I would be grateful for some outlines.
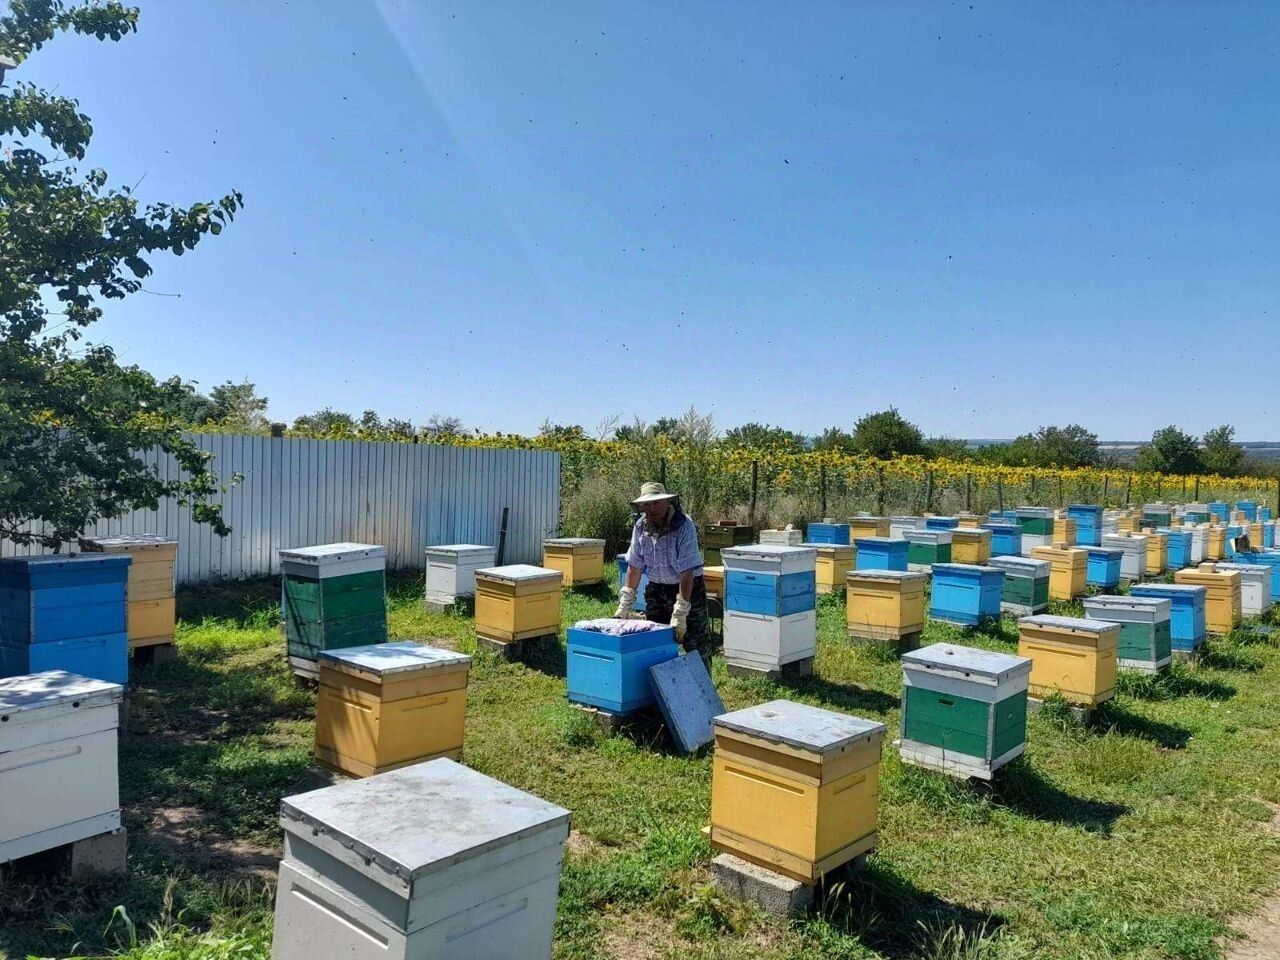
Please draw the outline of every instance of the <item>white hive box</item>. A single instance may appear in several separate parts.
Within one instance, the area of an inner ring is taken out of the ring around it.
[[[1191,535],[1191,544],[1190,557],[1192,566],[1197,565],[1205,560],[1208,533],[1207,528],[1198,525],[1187,528]]]
[[[1143,579],[1147,572],[1147,536],[1143,534],[1132,534],[1119,533],[1103,535],[1101,546],[1111,549],[1118,549],[1123,551],[1121,563],[1121,580],[1136,581]]]
[[[892,516],[890,520],[889,536],[893,539],[905,539],[905,531],[912,530],[923,528],[925,520],[921,517],[911,516]]]
[[[570,812],[446,759],[439,759],[284,799],[280,807],[286,847],[278,884],[272,954],[273,960],[315,960],[340,957],[350,960],[534,960],[550,957],[561,863],[570,820]]]
[[[278,554],[282,574],[299,576],[309,579],[322,579],[385,570],[387,551],[385,546],[344,542],[299,548],[281,549]]]
[[[1259,616],[1271,609],[1271,567],[1263,564],[1231,563],[1217,562],[1214,567],[1218,572],[1235,571],[1240,573],[1241,591],[1241,611],[1244,616]]]
[[[760,531],[759,544],[773,544],[791,546],[798,546],[803,543],[803,531],[796,529],[769,529]]]
[[[720,552],[725,570],[742,570],[779,576],[793,573],[812,572],[816,568],[817,550],[812,546],[792,546],[773,544],[759,544],[724,548]]]
[[[496,561],[496,547],[471,544],[454,544],[450,545],[427,546],[426,552],[425,600],[437,604],[452,604],[460,597],[473,597],[475,593],[475,570],[494,566]]]
[[[1032,557],[1036,548],[1044,546],[1051,546],[1056,538],[1051,534],[1031,534],[1023,532],[1021,535],[1021,545],[1020,552],[1023,557]]]
[[[723,630],[723,655],[727,663],[765,671],[778,669],[789,663],[814,657],[816,653],[816,610],[810,610],[779,617],[728,610],[724,613]]]
[[[59,671],[53,671],[0,679],[0,863],[112,831],[120,827],[117,749],[117,731],[123,686]]]

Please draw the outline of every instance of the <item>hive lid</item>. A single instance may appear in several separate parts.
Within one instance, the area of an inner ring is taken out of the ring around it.
[[[1150,584],[1136,584],[1131,587],[1131,595],[1140,596],[1170,594],[1207,596],[1207,589],[1204,585],[1179,583],[1154,583]]]
[[[571,812],[449,760],[442,758],[282,799],[281,826],[311,841],[311,833],[326,836],[407,882],[444,869],[569,821]]]
[[[811,545],[806,546],[770,543],[762,544],[744,545],[722,548],[720,552],[722,559],[746,559],[771,560],[787,558],[802,558],[806,555],[816,559],[816,549]]]
[[[1002,518],[997,520],[985,520],[980,525],[981,528],[1000,532],[1016,531],[1020,529],[1016,522]]]
[[[950,529],[925,529],[921,528],[903,531],[902,538],[910,542],[917,541],[922,542],[931,540],[937,543],[951,543],[953,539],[952,535],[954,531]]]
[[[959,563],[939,563],[931,565],[935,574],[939,571],[961,573],[968,573],[972,572],[983,573],[1003,573],[1003,570],[997,567],[986,565],[967,564]]]
[[[1028,506],[1015,508],[1014,512],[1016,516],[1023,517],[1052,518],[1053,512],[1051,508],[1035,507]]]
[[[345,542],[294,548],[280,549],[278,555],[280,560],[319,566],[359,559],[386,557],[387,551],[385,546]]]
[[[77,703],[82,707],[118,703],[123,697],[122,685],[56,670],[0,679],[0,716],[10,716],[32,710],[50,707],[65,703]]]
[[[1265,574],[1270,575],[1271,566],[1266,564],[1243,563],[1233,562],[1217,562],[1215,565],[1217,569],[1221,571],[1246,573]]]
[[[1056,628],[1075,632],[1097,634],[1109,632],[1119,629],[1119,625],[1108,621],[1047,614],[1022,617],[1018,619],[1019,626],[1025,625]]]
[[[1114,559],[1123,558],[1125,551],[1121,548],[1104,545],[1100,546],[1088,545],[1080,545],[1079,548],[1085,550],[1091,555],[1104,555],[1110,559]]]
[[[580,546],[603,547],[606,541],[602,539],[578,537],[565,537],[561,538],[550,538],[543,541],[544,545],[559,546]]]
[[[103,551],[124,550],[145,550],[178,546],[178,539],[155,534],[120,534],[120,535],[96,537],[80,537],[79,542],[82,549],[91,549]]]
[[[459,556],[487,555],[496,553],[496,547],[487,545],[467,544],[447,544],[445,545],[428,545],[425,549],[427,553],[449,554]]]
[[[1123,609],[1139,608],[1151,610],[1156,612],[1167,611],[1171,608],[1171,600],[1163,597],[1097,595],[1084,599],[1083,604],[1087,613],[1091,607],[1104,611],[1110,608]],[[1103,617],[1091,617],[1091,619],[1107,619]]]
[[[846,580],[858,578],[886,580],[892,580],[902,582],[907,582],[917,580],[928,580],[928,574],[923,571],[905,571],[874,569],[850,570],[846,576]]]
[[[1072,511],[1093,513],[1101,515],[1102,509],[1100,505],[1074,503],[1067,506],[1068,512]]]
[[[1052,569],[1051,561],[1011,555],[990,558],[988,566],[1007,571],[1013,571],[1035,576],[1049,576]]]
[[[959,673],[995,682],[1020,673],[1029,673],[1032,663],[1030,659],[1004,653],[943,643],[936,643],[918,650],[904,653],[901,658],[904,664],[912,667],[939,673]]]
[[[864,543],[871,546],[884,546],[902,543],[906,543],[905,538],[897,537],[868,536],[855,538],[855,545],[861,546]]]
[[[813,549],[819,554],[847,554],[852,557],[856,548],[851,544],[835,544],[807,543],[801,545]]]
[[[528,564],[513,564],[479,569],[475,571],[475,576],[511,582],[522,581],[561,580],[563,575],[560,571]]]
[[[0,560],[0,573],[21,574],[71,569],[77,566],[85,567],[95,564],[105,567],[128,566],[131,562],[131,557],[127,554],[95,553],[84,553],[71,556],[61,554],[7,558]]]
[[[953,535],[963,538],[967,536],[970,537],[976,537],[979,539],[990,539],[992,532],[989,528],[980,526],[971,528],[960,527],[950,531]]]
[[[923,518],[918,516],[893,516],[889,518],[892,524],[912,523],[923,522]]]
[[[825,755],[857,741],[882,738],[888,728],[882,723],[786,700],[776,700],[721,715],[713,718],[713,725],[773,742]]]
[[[352,672],[371,674],[382,677],[411,672],[423,672],[458,668],[469,665],[473,660],[470,656],[453,651],[429,646],[413,641],[401,641],[321,651],[318,658],[321,664]]]

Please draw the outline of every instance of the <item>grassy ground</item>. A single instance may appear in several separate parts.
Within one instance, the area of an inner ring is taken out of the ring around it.
[[[1030,718],[1028,756],[1004,770],[993,787],[973,786],[903,766],[887,745],[881,770],[881,846],[865,874],[828,892],[812,918],[790,926],[767,920],[722,898],[707,886],[710,760],[675,755],[655,723],[640,723],[609,739],[564,701],[563,650],[550,648],[529,664],[508,664],[480,655],[471,678],[465,759],[472,767],[574,810],[574,831],[564,871],[555,945],[558,958],[1046,958],[1217,958],[1232,915],[1251,912],[1274,885],[1280,858],[1280,650],[1240,636],[1212,641],[1200,662],[1157,679],[1126,676],[1100,724],[1087,731],[1053,708]],[[179,661],[137,671],[129,733],[122,741],[122,795],[131,844],[129,877],[72,886],[24,876],[0,877],[0,952],[11,956],[121,953],[137,958],[269,956],[272,876],[280,842],[275,810],[309,763],[314,695],[295,687],[282,664],[275,582],[183,594]],[[843,604],[824,597],[819,610],[820,642],[816,676],[789,686],[729,679],[716,661],[716,680],[729,709],[783,696],[882,720],[896,737],[901,670],[884,648],[850,645],[843,637]],[[424,612],[416,578],[393,583],[390,618],[392,635],[474,650],[469,619]],[[1013,651],[1017,629],[1009,620],[980,634],[930,624],[925,637]],[[566,596],[565,622],[610,612],[613,590]]]

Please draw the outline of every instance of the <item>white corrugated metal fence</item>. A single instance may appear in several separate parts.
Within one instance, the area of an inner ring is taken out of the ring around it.
[[[422,568],[425,545],[465,542],[497,545],[503,507],[509,507],[505,562],[540,562],[542,538],[556,533],[559,513],[560,456],[555,452],[410,444],[203,434],[194,437],[201,449],[214,453],[213,467],[221,478],[241,473],[243,482],[222,494],[224,516],[233,531],[222,539],[172,502],[163,502],[157,511],[142,510],[96,525],[88,534],[153,533],[178,538],[177,575],[180,583],[275,574],[277,549],[343,541],[386,545],[391,568]],[[164,478],[178,476],[177,462],[158,450],[145,455]],[[0,541],[0,555],[46,552],[36,548],[22,548]]]

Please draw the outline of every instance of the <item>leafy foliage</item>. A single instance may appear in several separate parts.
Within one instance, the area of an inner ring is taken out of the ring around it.
[[[87,328],[102,316],[101,302],[135,294],[152,271],[149,256],[158,252],[186,253],[208,234],[218,235],[243,203],[236,191],[218,201],[181,207],[162,202],[141,206],[130,188],[109,188],[107,172],[96,168],[82,174],[66,160],[83,160],[94,130],[74,100],[20,82],[0,96],[0,534],[19,543],[39,542],[54,548],[81,532],[89,523],[172,498],[192,508],[193,516],[223,534],[228,532],[213,498],[219,489],[207,455],[181,434],[182,422],[171,414],[173,404],[195,404],[198,398],[180,383],[160,383],[136,367],[121,367],[109,346],[82,343]],[[115,2],[69,5],[59,0],[10,0],[8,16],[0,17],[0,52],[20,63],[63,30],[116,41],[135,30],[138,12]],[[137,453],[157,447],[174,455],[186,476],[164,481]]]
[[[1234,442],[1235,428],[1229,425],[1222,425],[1206,432],[1203,437],[1200,458],[1204,469],[1208,472],[1223,475],[1235,475],[1245,457],[1245,449],[1239,444]]]
[[[805,440],[800,434],[778,427],[753,422],[726,431],[722,441],[723,445],[728,448],[742,448],[799,452],[805,449]]]
[[[1138,469],[1165,473],[1194,474],[1204,471],[1196,439],[1171,424],[1155,432],[1149,445],[1140,450],[1135,462]]]
[[[863,416],[855,425],[853,436],[855,449],[858,453],[881,459],[888,459],[898,456],[925,456],[929,451],[922,431],[904,418],[895,408],[891,407],[887,410]]]

